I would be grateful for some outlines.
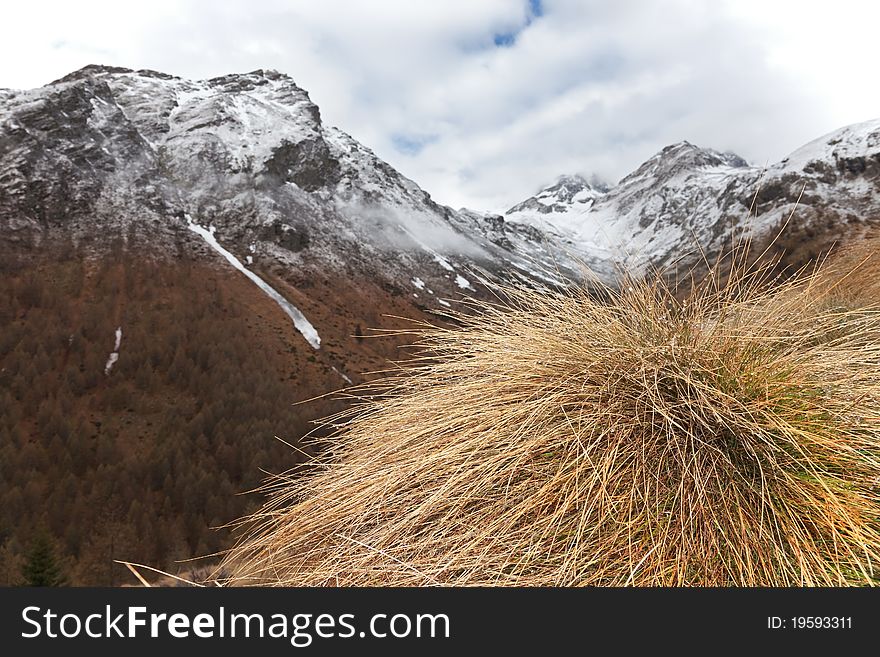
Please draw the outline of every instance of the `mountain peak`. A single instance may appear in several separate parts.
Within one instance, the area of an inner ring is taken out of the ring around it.
[[[723,152],[698,146],[686,140],[683,140],[666,146],[621,180],[619,184],[624,185],[647,179],[658,180],[666,180],[685,172],[692,172],[703,169],[721,167],[737,169],[748,168],[748,162],[737,154],[729,151]]]
[[[134,72],[133,69],[122,67],[97,64],[89,64],[58,79],[49,84],[54,84],[63,83],[92,78],[108,74],[129,74]]]
[[[305,94],[306,92],[296,85],[293,79],[288,75],[275,69],[265,69],[261,68],[245,73],[231,73],[204,80],[208,84],[214,86],[223,86],[234,91],[236,86],[241,90],[247,90],[271,82],[282,83]],[[50,85],[107,77],[134,76],[142,78],[151,78],[161,80],[182,80],[182,78],[166,73],[150,69],[141,69],[137,70],[125,67],[96,64],[89,64],[50,83]]]
[[[610,187],[594,176],[590,181],[580,174],[566,174],[558,177],[555,183],[542,189],[534,196],[508,209],[507,214],[516,213],[524,211],[535,211],[542,214],[557,212],[563,212],[573,205],[584,204],[591,204],[594,200],[608,191]]]
[[[834,244],[876,224],[880,186],[880,120],[848,126],[813,141],[773,166],[753,167],[737,154],[700,147],[686,140],[663,147],[610,190],[587,203],[552,201],[550,195],[562,196],[561,190],[582,182],[571,176],[511,209],[505,217],[509,225],[523,223],[537,227],[584,252],[592,252],[632,274],[667,265],[678,270],[713,260],[705,254],[718,255],[737,242],[745,225],[754,244],[771,244],[783,267],[799,267],[827,251]],[[787,225],[795,212],[798,220]]]
[[[775,183],[760,182],[761,168],[748,166],[742,158],[683,141],[664,147],[612,189],[593,176],[568,173],[508,210],[504,218],[457,211],[437,205],[425,192],[343,131],[323,125],[318,108],[290,76],[270,68],[200,80],[188,80],[153,71],[91,64],[41,89],[0,91],[0,226],[14,226],[23,240],[57,225],[88,236],[99,222],[116,227],[131,226],[150,236],[151,243],[174,244],[188,214],[196,225],[216,228],[219,241],[232,251],[262,254],[298,272],[359,261],[364,271],[380,270],[390,279],[431,281],[431,290],[456,285],[455,263],[495,256],[512,263],[523,253],[543,257],[547,234],[559,239],[612,281],[618,261],[639,271],[643,261],[664,262],[692,246],[696,234],[708,253],[728,238],[741,217],[747,217],[757,189],[756,211],[767,230],[796,203],[801,214],[812,203],[821,218],[840,187],[848,190],[851,209],[840,221],[855,222],[876,212],[877,122],[871,122],[829,135],[793,154],[767,174]]]
[[[748,166],[747,160],[731,151],[721,152],[713,149],[700,147],[686,140],[684,140],[664,147],[653,159],[685,161],[696,166],[707,166],[724,165],[737,168]]]
[[[163,80],[179,80],[179,77],[162,72],[149,69],[145,69],[135,70],[130,68],[97,64],[89,64],[58,79],[48,84],[51,85],[62,83],[73,82],[81,80],[92,80],[96,78],[107,76],[132,75]]]
[[[563,184],[567,186],[577,185],[584,189],[590,189],[598,192],[605,193],[611,189],[612,185],[610,185],[597,175],[593,173],[588,179],[579,174],[574,174],[570,175],[562,175],[557,180],[557,184]]]
[[[273,69],[258,69],[245,73],[232,73],[212,78],[206,81],[210,85],[226,85],[235,83],[239,83],[255,85],[260,85],[272,82],[278,82],[283,83],[304,92],[301,88],[296,85],[292,77],[286,74]]]

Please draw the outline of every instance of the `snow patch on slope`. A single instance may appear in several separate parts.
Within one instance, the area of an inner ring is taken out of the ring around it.
[[[122,329],[120,325],[115,332],[115,343],[113,351],[111,352],[105,365],[105,375],[109,375],[114,364],[118,361],[122,335]]]
[[[222,247],[215,237],[213,227],[207,229],[193,222],[187,214],[187,229],[201,236],[209,246],[221,255],[235,268],[244,274],[280,306],[293,322],[295,327],[315,350],[320,349],[321,340],[317,331],[300,310],[254,273],[246,268],[234,255]]]

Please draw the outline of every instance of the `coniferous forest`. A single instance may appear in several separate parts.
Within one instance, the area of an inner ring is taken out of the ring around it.
[[[310,420],[335,409],[333,400],[294,404],[321,391],[310,387],[309,362],[300,345],[242,301],[241,281],[191,261],[158,262],[125,254],[119,244],[108,257],[89,258],[69,244],[52,250],[53,259],[8,255],[0,263],[0,585],[26,584],[35,549],[50,554],[58,570],[57,579],[73,585],[115,585],[134,582],[120,560],[149,564],[176,574],[211,565],[213,560],[181,561],[227,549],[235,536],[224,526],[254,509],[262,498],[257,494],[241,494],[260,486],[267,474],[292,468],[304,457],[275,436],[293,445],[311,428]],[[122,328],[117,361],[109,365],[117,328]]]

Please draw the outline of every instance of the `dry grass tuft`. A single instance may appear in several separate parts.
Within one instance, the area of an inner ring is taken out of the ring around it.
[[[880,548],[880,313],[861,302],[845,307],[830,298],[843,290],[822,272],[772,286],[759,275],[740,276],[720,290],[707,283],[680,301],[660,283],[632,282],[606,303],[580,292],[544,293],[503,288],[498,304],[472,303],[477,312],[458,315],[461,329],[424,328],[424,357],[372,391],[351,413],[330,420],[338,429],[332,448],[311,474],[277,480],[270,502],[252,521],[251,531],[225,562],[232,583],[271,585],[861,585],[878,583]]]

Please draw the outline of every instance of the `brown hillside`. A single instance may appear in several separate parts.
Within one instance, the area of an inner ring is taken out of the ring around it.
[[[371,328],[392,328],[399,323],[383,315],[413,315],[411,303],[365,280],[359,285],[328,279],[284,282],[275,272],[259,272],[300,307],[322,335],[322,349],[314,351],[278,306],[243,276],[218,259],[214,263],[183,257],[158,261],[121,247],[101,259],[87,258],[67,244],[42,245],[40,254],[7,250],[0,258],[0,579],[0,584],[16,584],[21,556],[35,530],[47,527],[67,561],[70,580],[76,584],[111,585],[130,578],[112,559],[127,559],[176,571],[175,560],[208,554],[230,546],[227,530],[212,530],[243,515],[260,499],[255,495],[235,495],[258,485],[267,471],[278,472],[294,466],[301,457],[274,436],[295,445],[313,418],[342,409],[342,401],[326,399],[293,405],[347,385],[340,372],[360,383],[362,372],[380,370],[401,356],[399,337],[362,337]],[[117,327],[123,328],[118,362],[105,374]]]

